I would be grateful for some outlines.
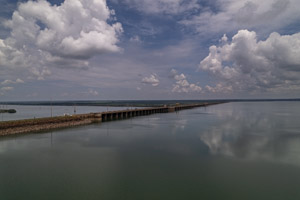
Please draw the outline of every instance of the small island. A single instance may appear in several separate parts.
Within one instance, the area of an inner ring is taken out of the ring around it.
[[[18,112],[14,109],[0,109],[0,113],[15,113]]]

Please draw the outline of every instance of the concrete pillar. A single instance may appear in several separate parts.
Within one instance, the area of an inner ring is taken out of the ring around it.
[[[168,107],[168,112],[175,112],[175,107]]]

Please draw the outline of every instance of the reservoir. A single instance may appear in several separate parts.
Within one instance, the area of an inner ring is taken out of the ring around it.
[[[155,114],[117,121],[113,121],[46,132],[4,137],[0,137],[0,199],[7,200],[21,199],[25,200],[38,199],[97,199],[112,200],[197,199],[249,199],[296,200],[300,199],[300,102],[235,102],[205,107],[201,107],[172,113]],[[45,112],[49,116],[49,106]],[[86,107],[87,112],[91,109]]]

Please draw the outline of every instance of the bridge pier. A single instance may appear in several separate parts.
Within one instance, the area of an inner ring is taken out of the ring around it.
[[[175,112],[175,107],[168,107],[168,112]]]

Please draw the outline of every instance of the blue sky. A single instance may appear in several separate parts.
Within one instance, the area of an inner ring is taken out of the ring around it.
[[[25,100],[67,100],[80,99],[84,100],[127,99],[200,99],[223,98],[293,98],[300,96],[300,2],[296,0],[209,0],[92,0],[18,1],[0,0],[0,100],[6,101]]]

